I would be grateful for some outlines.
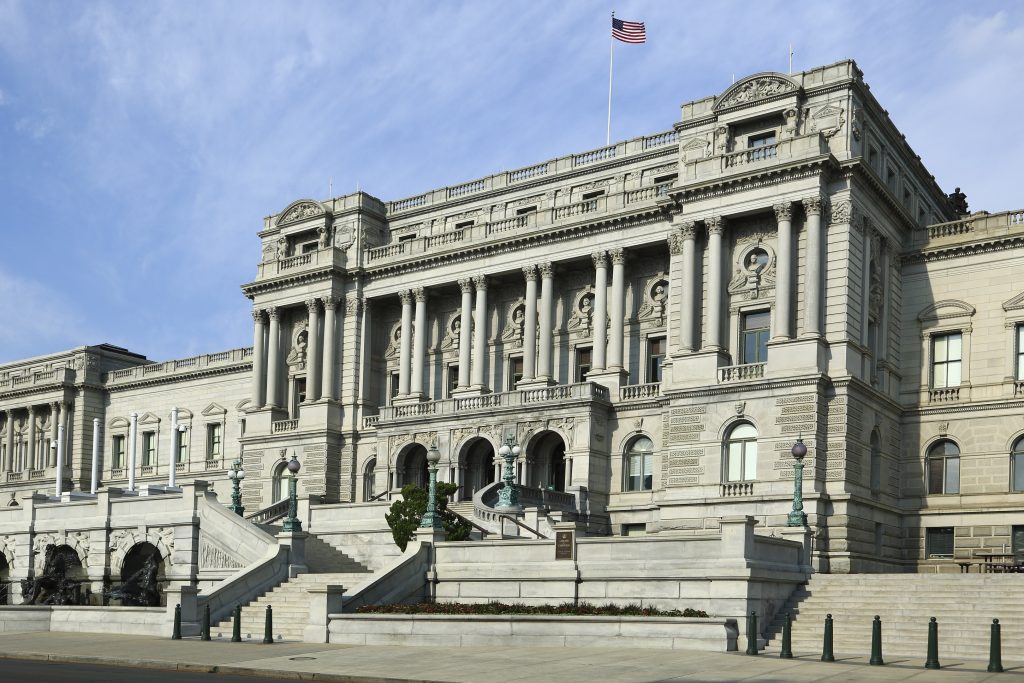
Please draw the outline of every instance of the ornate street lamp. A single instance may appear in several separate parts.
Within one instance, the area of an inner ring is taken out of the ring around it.
[[[802,491],[803,463],[803,459],[807,453],[807,446],[803,443],[801,434],[793,446],[791,452],[795,460],[794,467],[794,490],[792,511],[788,514],[787,526],[794,527],[801,527],[807,525],[807,515],[803,511]]]
[[[428,463],[429,482],[428,487],[428,498],[427,507],[419,526],[420,528],[441,529],[443,528],[442,520],[437,511],[436,486],[437,482],[437,464],[441,457],[435,442],[427,452],[426,458]]]
[[[509,434],[504,445],[499,448],[499,454],[505,461],[503,478],[504,486],[500,489],[496,509],[500,510],[517,512],[523,510],[518,501],[518,493],[514,486],[514,462],[521,452],[521,448],[516,443],[513,435]]]
[[[228,509],[240,516],[244,516],[244,508],[242,504],[240,488],[241,482],[245,477],[245,472],[243,468],[240,459],[235,459],[227,473],[228,478],[232,481],[232,487],[231,504]],[[172,463],[172,467],[177,466]]]
[[[289,492],[288,515],[282,526],[282,530],[288,532],[299,532],[303,529],[301,523],[298,518],[296,484],[297,486],[297,474],[301,468],[301,464],[297,459],[295,453],[293,452],[291,459],[287,464],[287,468],[291,475],[289,479]]]

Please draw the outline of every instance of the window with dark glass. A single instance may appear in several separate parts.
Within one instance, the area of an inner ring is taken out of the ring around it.
[[[742,314],[741,319],[741,364],[765,363],[767,358],[767,342],[769,337],[770,311],[759,311]]]
[[[118,469],[123,468],[125,463],[125,437],[122,435],[113,437],[112,445],[112,469]]]
[[[398,396],[400,388],[399,371],[393,371],[389,376],[389,398],[393,399]]]
[[[588,347],[577,347],[575,354],[575,382],[581,382],[585,381],[586,375],[590,372],[592,365],[592,349]]]
[[[511,356],[509,359],[509,389],[513,389],[523,377],[524,362],[522,356]]]
[[[958,446],[951,441],[945,440],[935,444],[930,448],[926,459],[927,467],[928,494],[959,494],[960,464],[960,452]]]
[[[217,457],[221,454],[221,424],[209,424],[207,428],[208,459],[213,459]]]
[[[926,558],[952,558],[954,549],[954,527],[926,528],[925,541],[925,546]]]
[[[1024,381],[1024,324],[1018,324],[1016,327],[1016,379],[1019,381]]]
[[[625,470],[626,478],[626,491],[632,491],[651,490],[653,482],[653,442],[647,436],[641,436],[631,442],[626,454]]]
[[[188,430],[182,431],[179,430],[178,435],[178,452],[176,455],[176,463],[182,463],[187,462],[188,458],[188,438],[187,440]]]
[[[879,491],[881,487],[881,441],[877,430],[871,433],[870,444],[870,486],[872,491]]]
[[[776,156],[776,150],[775,146],[776,140],[776,133],[773,131],[748,137],[748,148],[751,149],[751,160],[757,160],[769,158]]]
[[[1024,492],[1024,436],[1015,442],[1013,448],[1011,455],[1011,490],[1014,492]]]
[[[142,436],[142,466],[148,466],[155,463],[155,455],[156,443],[155,432],[144,432]]]
[[[318,242],[310,242],[301,245],[300,253],[305,254],[317,251],[318,249]]]
[[[664,337],[649,338],[648,345],[647,382],[651,383],[662,382],[663,368],[666,352],[666,341]]]
[[[746,423],[740,423],[730,431],[725,446],[725,482],[748,481],[756,479],[757,459],[757,432],[753,425]]]
[[[961,371],[962,337],[960,332],[935,335],[932,340],[933,361],[932,366],[932,388],[958,387],[961,383]]]
[[[447,381],[447,397],[451,397],[459,384],[459,367],[456,363],[448,366]]]

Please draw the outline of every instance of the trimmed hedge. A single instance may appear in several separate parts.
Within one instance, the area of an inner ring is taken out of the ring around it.
[[[520,603],[504,603],[500,602],[476,603],[438,602],[434,603],[375,605],[362,606],[356,609],[356,613],[373,614],[474,615],[554,615],[577,616],[646,616],[707,618],[709,615],[703,610],[686,609],[682,610],[661,610],[657,608],[638,604],[617,605],[610,603],[601,605],[585,602],[578,603],[566,602],[556,605],[528,605]]]

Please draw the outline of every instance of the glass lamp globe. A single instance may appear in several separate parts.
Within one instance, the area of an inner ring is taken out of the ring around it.
[[[291,459],[287,464],[287,468],[289,472],[293,474],[297,474],[301,469],[301,465],[297,458],[293,452]]]

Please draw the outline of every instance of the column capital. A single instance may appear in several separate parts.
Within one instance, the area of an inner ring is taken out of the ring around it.
[[[264,322],[264,311],[261,309],[252,309],[252,315],[254,323],[260,324]]]
[[[353,315],[365,310],[366,304],[366,299],[354,295],[345,297],[345,313],[348,315]]]
[[[487,276],[483,274],[480,274],[473,277],[474,284],[477,290],[482,290],[486,291],[487,287]]]
[[[30,416],[32,416],[35,414],[35,410],[36,406],[35,405],[30,403],[27,407]]]
[[[553,277],[554,269],[553,265],[550,261],[546,261],[538,264],[539,271],[542,278],[549,278]]]
[[[819,195],[808,197],[801,200],[804,207],[805,212],[808,216],[813,215],[821,216],[824,199]]]
[[[704,221],[709,235],[722,235],[724,231],[726,222],[724,218],[720,216],[713,216],[708,218]]]
[[[412,290],[401,290],[397,293],[400,299],[403,306],[411,305],[413,300]]]
[[[473,278],[461,278],[457,281],[461,291],[463,293],[471,292],[472,290]]]
[[[305,304],[310,315],[318,314],[318,299],[314,298],[311,298],[307,300],[306,299]]]
[[[785,202],[777,203],[772,206],[778,222],[786,221],[790,221],[792,217],[792,202]]]
[[[625,258],[624,249],[620,247],[616,247],[608,251],[608,255],[613,265],[621,265],[625,263]]]
[[[340,301],[339,298],[332,295],[328,295],[321,298],[321,301],[324,307],[325,312],[329,309],[336,309]]]
[[[695,240],[697,232],[696,229],[696,223],[691,220],[683,221],[679,226],[679,234],[682,240]]]
[[[279,321],[279,310],[277,306],[273,306],[266,309],[268,316],[271,321]]]
[[[607,268],[607,253],[603,250],[592,253],[591,255],[595,268]]]
[[[534,264],[521,267],[523,272],[525,280],[529,282],[537,280],[537,268]]]
[[[417,303],[427,301],[427,293],[425,287],[415,287],[411,291]]]

